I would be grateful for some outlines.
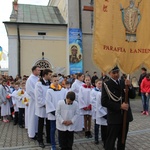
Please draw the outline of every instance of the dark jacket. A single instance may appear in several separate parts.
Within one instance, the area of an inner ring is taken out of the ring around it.
[[[122,101],[118,101],[118,102],[115,101],[110,98],[109,97],[104,86],[104,84],[103,83],[102,92],[102,97],[101,102],[102,100],[102,106],[106,107],[108,112],[107,119],[108,124],[122,124],[123,122],[123,115],[124,111],[120,109],[121,107],[121,102],[122,104],[125,100],[125,95],[124,88],[125,90],[125,85],[123,80],[120,81],[120,85],[117,85],[112,79],[108,79],[110,80],[106,81],[106,84],[111,92],[118,97],[122,96]],[[131,109],[130,106],[127,112],[127,122],[131,122],[133,120],[132,111],[131,113]],[[129,88],[129,92],[128,94],[129,98],[135,98],[135,93],[134,88]]]

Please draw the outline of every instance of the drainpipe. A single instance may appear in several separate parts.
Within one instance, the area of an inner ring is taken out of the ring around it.
[[[20,62],[21,55],[20,50],[21,52],[21,46],[20,42],[21,44],[20,39],[20,29],[18,24],[17,26],[17,30],[18,44],[18,74],[20,77],[21,73],[21,60]]]
[[[81,30],[82,32],[82,7],[81,0],[79,0],[79,27]]]

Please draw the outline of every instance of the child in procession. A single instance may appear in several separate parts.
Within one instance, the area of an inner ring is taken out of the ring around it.
[[[99,95],[97,94],[101,92],[102,82],[100,79],[96,79],[98,80],[95,80],[95,86],[92,90],[90,96],[90,98],[92,106],[92,118],[94,121],[94,132],[95,138],[94,136],[95,142],[95,144],[98,144],[99,142],[99,124],[96,123],[96,115],[97,111],[99,111],[97,107],[97,101],[96,96]]]
[[[79,121],[78,120],[79,114],[78,104],[75,100],[75,93],[71,91],[67,93],[66,99],[62,100],[59,101],[58,104],[56,112],[56,126],[58,130],[60,143],[61,150],[72,150],[73,143],[74,137],[74,133],[76,126],[75,122]]]
[[[3,122],[7,123],[8,122],[10,121],[8,119],[9,115],[11,115],[10,107],[10,103],[11,97],[10,96],[11,92],[8,86],[7,85],[7,80],[3,80],[2,83],[2,85],[0,87],[0,98],[2,102],[1,107],[1,115],[3,118]]]
[[[46,95],[46,112],[48,116],[48,120],[50,120],[50,136],[52,148],[52,150],[56,150],[55,134],[56,128],[56,118],[55,114],[56,108],[58,104],[59,100],[65,99],[65,89],[60,86],[59,83],[59,79],[57,75],[56,74],[52,76],[52,82],[49,89],[47,90]]]
[[[12,100],[14,109],[14,124],[15,126],[18,122],[19,109],[18,108],[18,91],[20,88],[20,84],[21,83],[17,82],[15,84],[14,82],[14,87],[15,89],[11,95],[12,96]]]
[[[78,100],[79,102],[80,114],[84,116],[84,121],[85,133],[85,137],[88,138],[92,138],[91,131],[91,122],[92,108],[90,98],[90,94],[93,88],[93,86],[91,84],[91,77],[89,76],[85,76],[85,84],[82,85],[79,90],[79,95]]]

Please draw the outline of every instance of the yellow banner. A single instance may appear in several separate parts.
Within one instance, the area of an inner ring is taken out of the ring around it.
[[[141,64],[143,64],[150,68],[150,0],[94,0],[94,28],[94,37],[93,54],[93,58],[95,62],[102,71],[106,72],[116,65],[118,65],[122,72],[129,74],[136,70]]]

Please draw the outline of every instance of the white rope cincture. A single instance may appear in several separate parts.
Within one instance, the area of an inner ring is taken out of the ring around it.
[[[109,97],[110,98],[114,101],[117,102],[122,101],[122,97],[120,97],[122,96],[118,97],[111,92],[108,87],[106,83],[104,83],[104,86],[107,93]]]

